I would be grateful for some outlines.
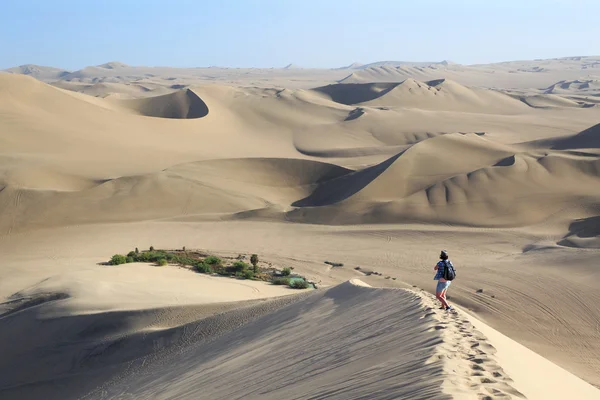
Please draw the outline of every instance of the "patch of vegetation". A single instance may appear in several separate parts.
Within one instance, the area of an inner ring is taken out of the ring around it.
[[[289,286],[294,289],[305,289],[309,288],[310,285],[309,284],[306,280],[302,279],[297,279],[299,280],[293,280],[290,284]]]
[[[157,261],[157,265],[161,266],[165,266],[169,263],[168,262],[166,258],[161,258]]]
[[[209,274],[213,272],[211,265],[207,264],[204,262],[199,262],[194,265],[194,268],[197,272],[202,273]]]
[[[119,265],[127,263],[127,259],[125,256],[118,254],[114,254],[116,255],[113,255],[110,261],[110,264],[113,265]]]
[[[233,263],[232,268],[235,273],[240,272],[244,273],[243,272],[248,270],[249,269],[249,265],[246,263],[242,261],[237,261]]]
[[[250,279],[270,282],[276,285],[283,285],[298,289],[311,287],[304,277],[293,274],[293,268],[285,267],[280,272],[269,263],[267,268],[258,268],[259,258],[255,253],[250,258],[250,264],[243,261],[247,257],[240,255],[235,260],[231,258],[232,263],[228,264],[221,258],[201,252],[184,250],[157,250],[151,245],[149,250],[140,252],[137,248],[126,255],[115,254],[108,264],[115,265],[137,262],[148,263],[155,263],[155,265],[164,266],[170,264],[177,264],[199,273],[211,274],[215,273],[223,276],[236,277],[240,279]]]
[[[209,265],[220,265],[222,264],[222,260],[220,258],[213,256],[209,256],[204,259],[204,263],[208,264]]]
[[[289,286],[291,281],[290,278],[276,277],[278,278],[273,278],[271,282],[275,285],[282,285]]]

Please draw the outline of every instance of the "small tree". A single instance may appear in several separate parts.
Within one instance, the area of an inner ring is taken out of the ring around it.
[[[258,261],[259,263],[258,255],[256,254],[252,254],[250,261],[253,266],[253,271],[254,273],[258,273]]]
[[[139,254],[139,250],[136,246],[135,250],[135,254]]]
[[[150,246],[149,251],[153,252],[154,251],[154,247],[152,246]]]

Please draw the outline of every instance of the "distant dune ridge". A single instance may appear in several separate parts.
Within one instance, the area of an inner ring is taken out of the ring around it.
[[[190,119],[201,118],[209,114],[209,110],[206,104],[191,89],[186,89],[171,94],[135,100],[124,100],[119,103],[124,107],[130,109],[144,116],[165,118],[182,119]]]
[[[427,63],[384,62],[330,69],[288,67],[273,69],[140,67],[116,61],[71,71],[26,64],[0,74],[0,279],[0,399],[122,398],[192,398],[204,395],[214,399],[359,398],[449,399],[557,398],[597,399],[600,385],[600,344],[595,339],[600,318],[597,261],[600,249],[600,57],[574,57],[467,66],[444,61]],[[292,267],[320,288],[304,292],[256,281],[198,274],[176,265],[158,266],[143,264],[101,265],[113,255],[150,247],[213,252],[230,263],[258,253],[263,267]],[[434,266],[441,248],[448,249],[460,272],[449,292],[457,314],[443,312],[432,297]]]

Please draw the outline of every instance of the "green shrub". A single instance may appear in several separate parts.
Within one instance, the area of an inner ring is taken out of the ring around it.
[[[140,262],[158,262],[159,259],[164,258],[168,260],[173,257],[163,251],[154,251],[150,252],[143,252],[139,254],[136,255],[135,260],[135,261]]]
[[[165,266],[169,263],[168,262],[166,258],[161,258],[157,260],[157,264],[160,266]]]
[[[126,263],[131,263],[135,262],[135,258],[133,257],[128,256],[126,259]]]
[[[199,262],[195,259],[183,256],[179,256],[172,254],[167,254],[167,259],[172,262],[175,263],[182,265],[186,265],[193,266],[197,264]]]
[[[289,276],[291,273],[291,268],[287,267],[285,267],[284,269],[283,267],[282,274],[284,276]]]
[[[293,280],[290,284],[289,286],[294,289],[305,289],[309,288],[309,284],[306,280],[302,279],[303,280]]]
[[[194,267],[197,272],[202,273],[212,273],[212,267],[209,265],[203,262],[198,262]]]
[[[215,271],[218,275],[225,276],[231,276],[232,274],[232,272],[227,268],[219,265],[219,266],[214,267],[214,273]]]
[[[113,265],[117,265],[124,264],[127,262],[127,258],[125,256],[118,254],[114,254],[116,255],[113,255],[110,261],[110,264]]]
[[[288,278],[277,277],[279,278],[275,278],[272,280],[272,284],[277,285],[282,285],[289,286],[290,284],[290,279]]]
[[[237,261],[233,263],[232,267],[234,272],[243,272],[249,269],[249,265],[242,261]]]
[[[218,265],[222,264],[222,260],[219,258],[214,256],[210,256],[205,258],[204,263],[208,264],[209,265]]]
[[[153,246],[150,246],[149,249],[150,252],[153,252],[155,250]]]
[[[130,251],[127,255],[127,257],[132,257],[132,258],[136,256],[136,253],[134,251]]]
[[[244,278],[247,279],[254,279],[254,272],[250,270],[247,270],[242,273]]]

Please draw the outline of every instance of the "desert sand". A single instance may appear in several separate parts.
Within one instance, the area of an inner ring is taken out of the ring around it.
[[[73,71],[28,65],[0,73],[0,254],[0,399],[158,399],[181,398],[232,399],[391,399],[600,398],[600,271],[597,267],[600,241],[600,57],[569,58],[464,66],[449,62],[417,63],[384,62],[325,70],[296,68],[259,69],[136,67],[114,62]],[[198,274],[174,265],[160,267],[139,263],[115,266],[101,265],[114,254],[152,247],[198,249],[226,257],[256,253],[277,267],[289,266],[317,283],[318,290],[300,291],[259,282]],[[433,266],[441,249],[447,249],[459,273],[448,294],[458,313],[440,311],[433,297]],[[325,260],[344,264],[333,268]]]

